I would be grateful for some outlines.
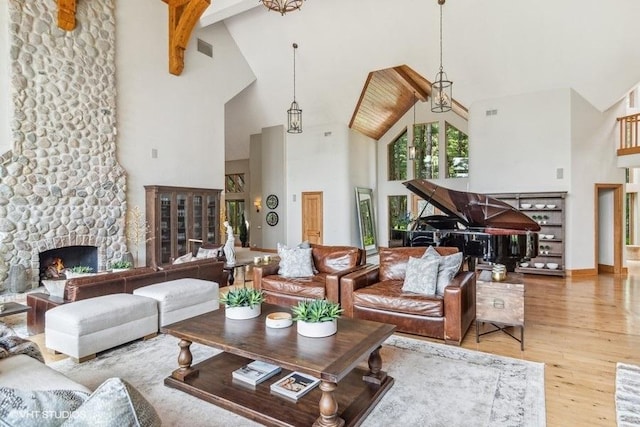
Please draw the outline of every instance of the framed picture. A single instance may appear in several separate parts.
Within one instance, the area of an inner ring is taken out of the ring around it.
[[[279,218],[277,213],[272,211],[270,212],[268,212],[266,216],[266,220],[267,224],[271,226],[275,226],[278,222]]]
[[[278,198],[276,195],[272,194],[266,197],[266,206],[270,209],[274,209],[278,206],[279,202]]]

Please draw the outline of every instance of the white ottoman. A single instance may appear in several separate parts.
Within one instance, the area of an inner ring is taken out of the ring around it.
[[[47,348],[66,354],[80,362],[93,358],[96,353],[143,337],[152,336],[157,333],[158,317],[156,301],[145,297],[123,293],[102,296],[61,305],[47,311],[45,315],[45,344]]]
[[[159,325],[160,327],[215,310],[219,308],[219,290],[218,283],[194,278],[182,278],[139,288],[133,291],[133,294],[154,299],[158,302]]]

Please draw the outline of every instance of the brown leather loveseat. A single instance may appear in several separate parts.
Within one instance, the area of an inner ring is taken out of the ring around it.
[[[312,277],[285,277],[278,274],[279,268],[279,260],[263,266],[254,266],[253,271],[253,286],[258,289],[262,289],[266,296],[266,302],[286,306],[296,305],[299,301],[307,299],[327,299],[334,302],[339,302],[340,296],[340,277],[364,267],[366,259],[366,254],[364,250],[356,247],[348,246],[328,246],[311,244],[313,265],[317,271]]]
[[[397,325],[397,331],[440,339],[448,343],[459,345],[475,317],[475,273],[460,270],[444,290],[444,295],[428,295],[404,292],[402,289],[409,257],[421,258],[427,248],[421,247],[397,247],[395,248],[380,248],[379,256],[381,264],[368,267],[341,278],[341,302],[345,316]],[[438,247],[436,249],[441,256],[457,252],[458,248]]]

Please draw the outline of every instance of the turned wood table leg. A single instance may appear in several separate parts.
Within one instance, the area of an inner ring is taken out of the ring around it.
[[[386,372],[382,371],[382,359],[380,353],[381,345],[370,354],[368,361],[369,372],[362,377],[363,381],[380,385],[385,379],[387,375]]]
[[[314,423],[313,427],[342,427],[345,423],[344,419],[337,416],[338,410],[338,405],[333,392],[337,388],[337,384],[335,383],[325,381],[321,381],[319,387],[322,391],[322,395],[319,404],[320,415]]]
[[[189,378],[194,377],[198,375],[198,370],[192,368],[191,365],[193,358],[190,348],[192,342],[187,340],[182,339],[179,343],[180,350],[178,358],[178,362],[179,368],[172,372],[172,377],[181,381],[184,381]]]

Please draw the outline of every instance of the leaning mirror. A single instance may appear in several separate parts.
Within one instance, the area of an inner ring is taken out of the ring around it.
[[[361,240],[361,247],[366,250],[367,255],[372,255],[378,253],[375,220],[373,205],[373,194],[371,189],[366,188],[356,187],[356,207],[359,227]]]

